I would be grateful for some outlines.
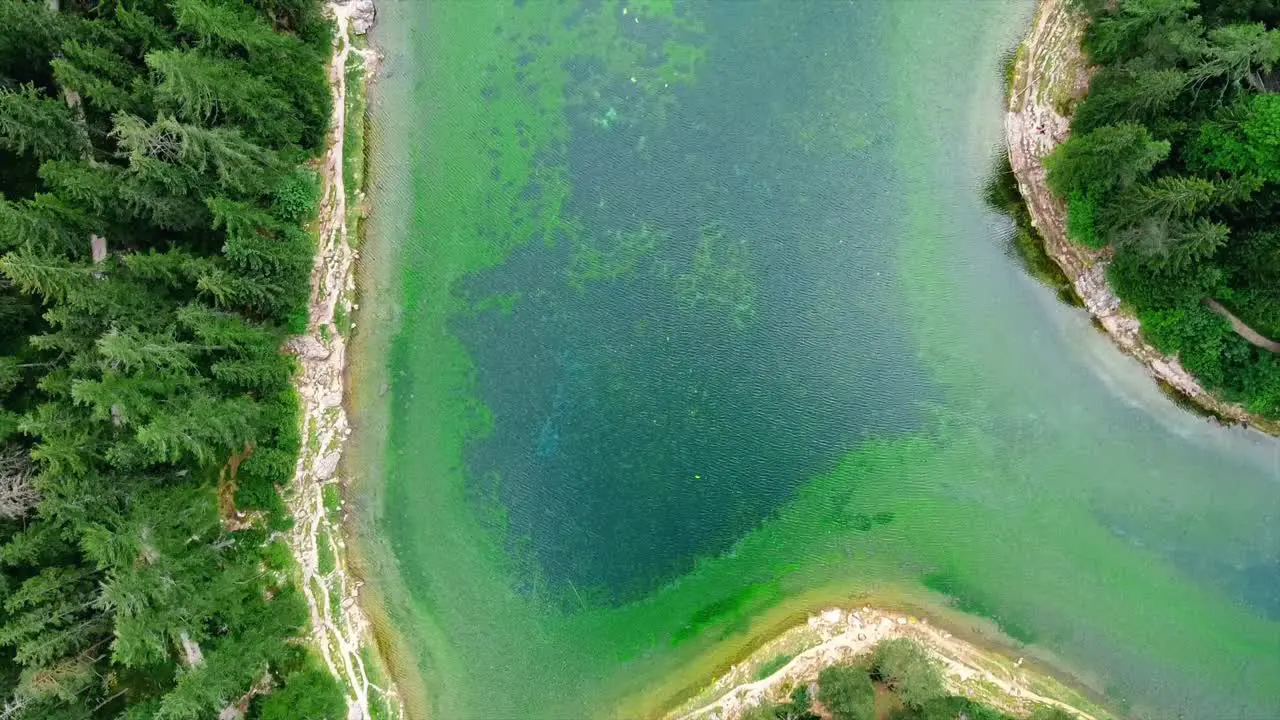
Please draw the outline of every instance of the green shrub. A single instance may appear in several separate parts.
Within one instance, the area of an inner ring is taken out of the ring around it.
[[[946,694],[943,679],[937,665],[919,644],[906,638],[893,638],[879,643],[872,654],[872,672],[874,677],[887,685],[910,707],[919,707]]]
[[[1144,335],[1159,351],[1172,354],[1202,344],[1210,344],[1214,353],[1220,352],[1223,338],[1231,331],[1229,322],[1202,305],[1196,304],[1171,309],[1146,311],[1140,314]]]
[[[291,569],[296,565],[292,552],[286,543],[281,540],[277,540],[263,547],[262,552],[262,559],[268,569],[282,571]]]
[[[268,695],[262,703],[260,716],[262,720],[345,720],[347,711],[344,693],[335,680],[324,670],[310,662],[310,666],[289,675],[283,687]]]
[[[1076,716],[1066,711],[1056,707],[1044,706],[1039,706],[1032,713],[1029,720],[1077,720]]]
[[[301,167],[281,181],[275,192],[274,210],[277,216],[288,222],[306,222],[314,218],[318,210],[320,189],[319,178],[315,172],[306,167]]]
[[[874,715],[875,692],[870,677],[865,670],[851,665],[835,665],[824,669],[818,677],[818,699],[835,720],[871,720]]]
[[[1161,352],[1177,355],[1184,366],[1208,385],[1222,388],[1226,379],[1224,368],[1224,352],[1233,334],[1227,321],[1200,304],[1165,310],[1147,310],[1139,313],[1143,335]]]
[[[1280,415],[1280,364],[1275,357],[1267,353],[1260,353],[1258,361],[1248,365],[1236,374],[1240,391],[1245,397],[1246,410],[1272,416]]]
[[[763,703],[763,704],[752,707],[742,713],[739,720],[777,720],[781,710],[780,706],[769,703]]]
[[[783,712],[783,716],[789,720],[817,720],[817,716],[811,712],[812,702],[809,694],[810,690],[808,684],[802,684],[794,689],[791,694],[789,703],[780,707]]]
[[[1096,228],[1096,203],[1085,193],[1077,191],[1071,194],[1067,202],[1067,217],[1066,232],[1069,239],[1079,244],[1094,248],[1100,248],[1107,244],[1105,240],[1098,235]]]
[[[969,720],[1014,720],[1011,717],[997,710],[960,696],[948,696],[935,699],[918,708],[906,708],[892,715],[893,720],[955,720],[960,717]]]

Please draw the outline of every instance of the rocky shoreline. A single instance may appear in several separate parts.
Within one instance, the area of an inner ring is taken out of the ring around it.
[[[1222,400],[1208,391],[1173,357],[1164,355],[1141,337],[1139,320],[1125,307],[1106,282],[1106,268],[1110,258],[1108,250],[1094,250],[1071,242],[1066,235],[1066,206],[1048,189],[1043,159],[1068,138],[1071,106],[1087,93],[1090,72],[1080,44],[1087,18],[1069,7],[1070,0],[1040,0],[1030,31],[1016,53],[1004,125],[1010,163],[1033,223],[1038,230],[1047,253],[1063,271],[1086,310],[1123,351],[1139,360],[1156,380],[1189,399],[1196,406],[1226,422],[1246,424],[1273,435],[1280,435],[1280,423],[1251,414],[1239,405]]]
[[[363,35],[375,19],[372,0],[332,0],[329,7],[335,21],[335,47],[328,72],[334,105],[329,140],[319,168],[322,181],[321,202],[316,227],[317,250],[311,278],[311,299],[306,333],[290,340],[286,349],[299,360],[300,371],[295,382],[301,407],[300,430],[303,441],[288,502],[295,524],[286,536],[299,568],[299,584],[308,604],[313,643],[330,673],[337,679],[347,693],[348,720],[366,720],[375,716],[374,707],[383,710],[377,716],[404,716],[393,684],[382,680],[381,663],[374,649],[370,622],[358,599],[359,582],[348,569],[342,504],[345,484],[339,465],[350,429],[344,404],[347,351],[346,335],[351,330],[350,313],[355,307],[354,269],[358,254],[352,245],[348,220],[349,191],[344,175],[349,91],[362,92],[364,88],[348,88],[348,59],[359,55],[362,62],[358,82],[364,86],[372,54],[353,45],[353,35]]]

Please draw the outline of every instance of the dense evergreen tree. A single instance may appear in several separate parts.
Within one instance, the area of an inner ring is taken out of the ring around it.
[[[315,210],[315,183],[301,166],[323,143],[330,103],[324,72],[331,32],[318,0],[163,0],[63,2],[61,12],[42,1],[0,0],[0,323],[7,330],[0,338],[0,718],[210,718],[247,707],[250,717],[344,718],[343,693],[297,642],[308,616],[288,573],[265,552],[269,532],[289,525],[278,491],[290,481],[299,447],[293,361],[279,350],[288,326],[305,315],[313,246],[301,226]],[[262,511],[258,527],[233,530],[220,514],[219,478],[234,480],[239,508]]]
[[[1109,275],[1118,294],[1135,308],[1153,345],[1178,356],[1205,384],[1256,412],[1280,418],[1280,360],[1270,351],[1250,344],[1202,303],[1213,299],[1262,334],[1280,340],[1280,114],[1280,1],[1271,0],[1077,0],[1091,16],[1083,45],[1097,67],[1088,95],[1074,111],[1072,138],[1046,160],[1051,188],[1068,201],[1068,235],[1078,242],[1115,251]]]

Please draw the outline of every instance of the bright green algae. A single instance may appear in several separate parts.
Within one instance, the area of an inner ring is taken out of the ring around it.
[[[642,219],[617,235],[583,225],[569,213],[568,115],[577,109],[603,123],[662,122],[717,49],[693,10],[586,3],[596,10],[531,1],[522,5],[449,2],[383,9],[382,22],[409,24],[407,54],[384,83],[405,89],[421,124],[402,142],[412,167],[412,217],[386,239],[396,247],[402,324],[390,351],[391,409],[380,526],[391,546],[399,576],[372,580],[407,590],[397,628],[414,648],[434,717],[586,717],[652,714],[707,678],[761,636],[813,609],[863,592],[928,605],[947,592],[962,609],[996,618],[1006,631],[1097,673],[1117,704],[1249,716],[1280,707],[1269,679],[1280,673],[1280,629],[1253,588],[1236,584],[1224,565],[1262,566],[1278,549],[1260,531],[1279,511],[1273,479],[1257,467],[1268,451],[1236,437],[1180,437],[1115,398],[1078,360],[1067,358],[1048,317],[1066,317],[1000,259],[998,222],[981,208],[987,144],[997,140],[998,57],[1028,17],[1027,2],[893,4],[872,15],[893,92],[893,128],[871,127],[842,84],[854,70],[837,58],[814,60],[813,73],[831,67],[831,92],[787,116],[798,153],[857,156],[884,142],[894,157],[883,202],[901,217],[891,238],[896,305],[874,310],[909,329],[918,358],[943,391],[922,403],[929,419],[925,431],[863,440],[832,469],[805,482],[784,506],[722,554],[700,557],[692,569],[637,600],[615,607],[568,588],[531,596],[526,586],[538,572],[536,552],[502,532],[507,512],[498,489],[467,474],[467,446],[491,433],[495,420],[479,397],[479,371],[456,330],[458,319],[519,308],[524,292],[475,296],[463,280],[501,265],[524,243],[569,244],[564,282],[585,286],[635,276],[672,241]],[[712,226],[670,286],[690,312],[713,312],[730,326],[756,323],[762,291],[736,239]],[[642,100],[620,110],[609,94],[634,75]],[[595,75],[572,77],[565,60],[586,53],[596,56]],[[663,24],[649,45],[621,30],[629,22]],[[804,6],[774,3],[772,28],[787,43],[785,18]]]

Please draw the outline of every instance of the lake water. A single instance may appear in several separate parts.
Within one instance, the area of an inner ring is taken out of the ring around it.
[[[437,718],[643,717],[662,711],[769,634],[825,605],[877,600],[994,620],[1022,653],[1040,658],[1139,717],[1276,717],[1280,704],[1280,455],[1273,440],[1214,426],[1177,408],[1077,312],[1027,277],[1008,248],[1009,222],[982,204],[1000,140],[1001,56],[1019,40],[1033,10],[1030,0],[581,1],[383,0],[376,38],[385,66],[373,94],[372,206],[355,391],[364,552],[370,581],[402,641],[400,660],[425,687],[424,711]]]

